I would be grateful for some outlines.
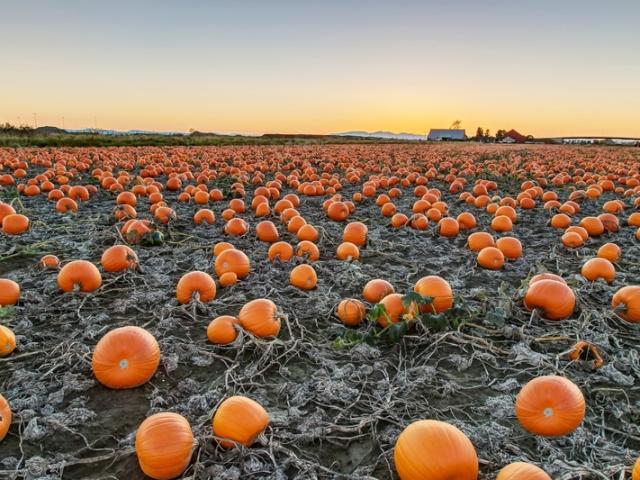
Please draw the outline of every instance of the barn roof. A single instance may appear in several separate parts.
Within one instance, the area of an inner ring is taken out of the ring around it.
[[[520,143],[524,143],[527,139],[527,137],[521,134],[515,130],[511,129],[506,133],[504,137],[509,137],[515,140]]]

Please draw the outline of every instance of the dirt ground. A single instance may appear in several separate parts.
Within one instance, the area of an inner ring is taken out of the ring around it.
[[[267,245],[255,239],[253,213],[242,215],[252,227],[247,237],[229,240],[251,258],[252,274],[234,286],[218,290],[217,298],[210,304],[179,306],[174,297],[176,282],[187,270],[212,271],[211,246],[223,239],[221,213],[227,202],[210,204],[217,217],[216,225],[195,227],[191,218],[199,206],[176,202],[176,193],[165,192],[166,202],[176,210],[179,219],[167,230],[164,246],[136,247],[142,270],[118,275],[103,273],[103,286],[92,294],[60,294],[54,272],[33,268],[42,254],[57,254],[62,260],[87,259],[97,264],[104,249],[121,241],[112,216],[114,196],[102,190],[75,215],[59,215],[44,197],[26,198],[4,189],[1,199],[31,217],[32,229],[19,237],[0,237],[0,276],[19,282],[23,294],[18,306],[4,311],[0,322],[15,330],[18,346],[11,356],[0,359],[0,392],[10,401],[15,417],[10,433],[0,445],[0,478],[15,479],[136,479],[143,478],[133,448],[134,431],[146,416],[164,410],[176,411],[188,419],[199,442],[184,478],[249,479],[395,479],[392,452],[399,433],[414,420],[431,418],[451,422],[469,436],[481,460],[481,479],[493,479],[502,466],[515,460],[535,462],[555,479],[623,479],[623,470],[633,464],[640,451],[640,327],[622,321],[610,311],[610,298],[619,287],[640,283],[640,248],[630,227],[588,241],[585,247],[571,252],[559,243],[560,234],[546,225],[550,215],[540,207],[521,216],[512,233],[524,243],[524,257],[495,272],[476,267],[474,254],[465,248],[466,234],[451,240],[437,235],[432,221],[427,232],[390,228],[372,200],[359,205],[349,220],[361,220],[369,226],[369,241],[357,262],[336,261],[335,252],[345,224],[328,221],[321,207],[324,198],[304,197],[298,211],[321,231],[317,289],[305,292],[288,285],[291,265],[267,261]],[[400,292],[409,292],[420,276],[438,274],[452,283],[456,304],[466,311],[460,328],[433,333],[419,328],[396,343],[338,345],[347,330],[334,316],[335,305],[345,297],[359,298],[367,280],[384,277]],[[522,385],[533,377],[548,374],[566,375],[584,391],[587,407],[585,422],[571,435],[560,438],[539,438],[521,429],[514,415],[514,399]],[[99,338],[111,328],[133,324],[147,328],[161,344],[161,366],[150,382],[136,389],[117,391],[100,386],[91,373],[91,353]],[[244,394],[260,402],[272,417],[265,441],[249,449],[222,451],[212,439],[211,418],[219,402],[232,394]],[[249,299],[270,297],[288,316],[278,339],[265,341],[244,335],[232,346],[218,347],[206,341],[206,326],[216,315],[235,314]],[[528,278],[543,270],[563,275],[577,295],[576,311],[569,320],[548,322],[524,310],[521,300]],[[581,264],[607,241],[615,241],[624,251],[613,284],[588,283],[579,275]],[[605,366],[595,371],[585,362],[569,362],[563,354],[579,339],[595,343],[604,356]],[[453,216],[469,208],[435,180],[428,185],[440,188]],[[608,192],[597,202],[585,202],[580,217],[600,214],[602,202],[615,197]],[[408,190],[395,202],[399,211],[409,213],[416,197]],[[501,195],[518,195],[519,183],[498,180]],[[481,229],[488,229],[490,215],[472,208]],[[283,240],[296,241],[274,218]],[[350,197],[361,186],[345,186],[343,196]],[[144,200],[137,210],[149,216]],[[560,188],[561,199],[569,192]]]

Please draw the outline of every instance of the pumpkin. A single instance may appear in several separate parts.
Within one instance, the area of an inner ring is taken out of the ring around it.
[[[242,396],[233,396],[226,399],[220,404],[215,413],[212,421],[213,433],[219,439],[221,445],[226,448],[232,448],[236,444],[240,444],[246,447],[250,447],[256,440],[259,435],[265,430],[269,423],[269,416],[265,409],[257,402],[249,398]]]
[[[225,287],[236,284],[238,280],[238,275],[234,272],[226,272],[219,277],[219,282],[222,287]]]
[[[396,293],[391,293],[383,298],[379,303],[384,309],[377,318],[377,323],[383,328],[387,327],[390,323],[397,323],[401,320],[412,321],[417,313],[417,307],[413,303],[408,307],[404,304],[403,295]]]
[[[258,337],[264,338],[277,336],[281,327],[281,321],[278,315],[278,311],[276,305],[271,300],[265,299],[256,299],[249,302],[243,306],[238,315],[238,320],[241,326],[248,332]]]
[[[228,235],[235,236],[242,236],[247,233],[249,228],[247,224],[244,219],[238,218],[232,218],[227,221],[224,227],[224,233]]]
[[[474,252],[479,252],[484,248],[490,246],[494,246],[495,242],[493,236],[486,232],[475,232],[468,236],[467,242],[469,249]]]
[[[291,271],[290,276],[290,284],[301,289],[306,290],[310,290],[316,287],[317,281],[317,275],[314,269],[311,265],[306,264],[302,264],[297,266]]]
[[[101,275],[97,267],[90,262],[83,260],[74,260],[64,265],[60,270],[57,277],[57,282],[60,289],[65,292],[72,292],[76,287],[82,292],[90,292],[94,291],[100,287],[102,283]]]
[[[551,227],[559,229],[566,229],[572,222],[571,218],[567,214],[563,213],[558,213],[552,217],[551,222]]]
[[[562,235],[561,240],[562,244],[569,248],[578,248],[584,244],[584,239],[579,233],[575,232],[567,232]]]
[[[507,259],[512,260],[516,260],[522,256],[522,245],[520,241],[516,238],[512,237],[501,237],[496,242],[496,246],[504,255]]]
[[[138,258],[136,253],[129,247],[125,245],[115,245],[104,251],[101,260],[101,264],[106,272],[120,272],[129,269],[135,269],[138,265]]]
[[[191,459],[194,443],[193,434],[189,422],[181,415],[171,412],[161,412],[146,418],[139,426],[135,436],[135,450],[141,470],[150,477],[157,480],[169,480],[180,476],[187,467]]]
[[[315,242],[319,239],[319,234],[316,228],[309,224],[304,224],[297,232],[297,237],[300,242],[306,240],[308,241]]]
[[[100,339],[94,350],[92,358],[92,370],[97,380],[106,387],[114,389],[123,389],[134,388],[147,382],[156,373],[160,360],[160,352],[158,344],[154,337],[148,331],[136,326],[126,326],[111,330]]]
[[[63,197],[56,202],[55,208],[57,212],[62,213],[70,213],[68,212],[74,213],[78,211],[78,206],[76,202],[71,198]]]
[[[633,468],[632,473],[632,480],[640,480],[640,456],[636,461]],[[0,441],[1,439],[1,430],[0,432]]]
[[[18,301],[20,297],[20,287],[18,283],[12,280],[8,279],[0,278],[0,307],[15,305]]]
[[[375,304],[379,302],[386,296],[390,294],[396,292],[394,288],[390,283],[385,280],[381,279],[375,279],[368,281],[363,290],[363,297],[367,302]]]
[[[419,420],[411,424],[404,429],[396,441],[394,452],[394,461],[396,470],[401,480],[476,480],[478,476],[479,463],[475,449],[468,437],[456,427],[448,423],[435,420]]]
[[[178,282],[176,289],[176,298],[180,304],[187,304],[192,300],[193,296],[197,294],[198,300],[202,302],[208,302],[216,298],[216,285],[214,280],[207,273],[200,271],[193,271],[183,275]],[[231,252],[236,250],[227,250]]]
[[[540,468],[529,463],[523,462],[514,462],[502,468],[498,474],[495,480],[552,480],[550,476]]]
[[[544,280],[552,280],[557,281],[561,283],[566,284],[566,281],[561,277],[555,274],[547,272],[543,272],[535,275],[529,280],[529,285],[536,283],[537,281]]]
[[[214,264],[214,270],[219,277],[228,272],[234,272],[240,280],[247,277],[250,272],[250,261],[246,254],[241,251],[234,248],[235,249],[228,249],[221,252],[216,258]]]
[[[617,262],[620,258],[621,254],[621,250],[619,246],[614,243],[606,243],[599,248],[597,252],[597,256],[608,260],[613,263]]]
[[[44,269],[55,269],[59,267],[60,261],[55,255],[44,255],[40,260],[38,263],[38,267]]]
[[[530,311],[537,309],[542,310],[542,315],[549,320],[562,320],[567,318],[572,315],[576,301],[575,293],[564,283],[556,280],[542,279],[532,283],[530,282],[524,298],[524,306]]]
[[[583,264],[581,271],[583,277],[592,282],[601,279],[605,280],[607,283],[611,283],[615,278],[616,273],[613,264],[607,259],[597,257],[589,260]]]
[[[12,353],[15,349],[16,345],[15,335],[13,331],[7,327],[0,325],[0,357],[5,357]]]
[[[349,222],[345,227],[343,234],[343,241],[352,243],[359,247],[365,246],[367,240],[368,230],[367,226],[361,222]]]
[[[585,241],[589,238],[589,235],[586,229],[582,227],[578,226],[569,226],[565,231],[565,233],[572,232],[578,233],[582,238],[584,242]]]
[[[220,255],[222,252],[228,249],[234,249],[235,247],[231,243],[227,242],[219,242],[214,245],[214,246],[212,250],[213,255],[216,256]]]
[[[288,232],[293,234],[297,234],[300,229],[307,223],[305,219],[302,216],[298,215],[294,215],[287,223],[287,230]]]
[[[493,270],[497,270],[503,267],[505,262],[505,258],[503,252],[499,249],[495,247],[485,247],[478,253],[477,260],[478,265],[484,268]]]
[[[294,253],[293,248],[289,243],[282,241],[271,244],[268,253],[268,258],[271,262],[277,259],[282,262],[286,262],[290,261],[293,257]]]
[[[454,237],[458,235],[459,231],[459,225],[456,219],[449,217],[445,217],[440,220],[438,224],[439,228],[439,235],[447,237]]]
[[[614,310],[620,317],[629,322],[636,323],[640,322],[640,286],[625,286],[618,290],[614,295],[612,299],[612,307]]]
[[[534,434],[544,436],[561,436],[569,434],[579,427],[585,416],[585,401],[581,390],[571,381],[561,376],[549,375],[534,378],[522,388],[516,398],[515,407],[516,415],[519,422],[524,429]]]
[[[4,218],[9,215],[14,214],[16,213],[14,208],[10,205],[6,203],[0,202],[0,225],[1,225]]]
[[[279,237],[279,234],[277,229],[273,222],[264,220],[266,221],[259,222],[256,226],[256,234],[259,240],[264,242],[271,243],[278,241]]]
[[[193,220],[196,225],[201,225],[202,223],[206,223],[212,226],[215,222],[215,215],[213,211],[209,209],[199,209],[194,215]]]
[[[593,237],[594,236],[598,236],[604,234],[605,228],[602,222],[599,218],[595,217],[585,217],[580,221],[579,225],[587,230],[588,234]]]
[[[341,321],[346,325],[351,326],[356,326],[362,323],[366,314],[366,310],[364,305],[360,300],[350,298],[344,299],[337,305],[336,314]]]
[[[5,234],[10,235],[19,235],[27,231],[29,228],[30,223],[28,218],[25,215],[13,213],[15,214],[9,214],[4,217],[2,221],[2,230]]]
[[[350,213],[348,208],[346,204],[337,200],[336,202],[331,203],[327,209],[327,214],[330,219],[334,221],[342,221],[346,220]]]
[[[296,256],[308,261],[312,262],[317,261],[320,257],[320,252],[317,245],[307,240],[303,240],[297,245],[296,250]]]
[[[447,281],[438,276],[430,275],[419,279],[414,286],[414,291],[424,297],[428,297],[433,300],[429,303],[421,306],[421,311],[431,313],[440,313],[450,309],[453,305],[453,296],[451,287]]]
[[[235,316],[223,315],[212,320],[208,326],[207,331],[207,337],[209,341],[215,344],[220,344],[225,345],[234,342],[238,334],[236,327],[238,320]]]
[[[469,230],[475,228],[477,224],[475,217],[469,212],[464,212],[455,217],[458,223],[461,230]]]
[[[12,414],[10,406],[8,402],[2,394],[0,394],[0,442],[5,438],[9,430],[11,424],[12,418]]]
[[[344,260],[351,261],[359,259],[360,253],[358,247],[354,244],[350,242],[342,242],[338,247],[336,251],[336,257],[340,260]]]
[[[604,362],[597,348],[592,344],[585,341],[578,341],[572,348],[569,354],[569,358],[573,361],[584,360],[586,361],[593,360],[593,367],[596,369],[601,367],[604,363]]]
[[[493,230],[497,232],[507,232],[512,230],[512,220],[508,216],[504,215],[496,215],[492,220],[490,225]]]

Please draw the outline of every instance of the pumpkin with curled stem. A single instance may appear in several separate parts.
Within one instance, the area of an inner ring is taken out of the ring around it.
[[[629,322],[634,323],[640,322],[640,286],[625,286],[618,290],[614,295],[612,299],[612,308],[620,317]]]
[[[241,326],[248,332],[258,337],[264,338],[277,336],[281,327],[281,319],[277,307],[274,302],[268,299],[256,299],[249,302],[243,306],[238,315],[238,320]]]
[[[540,309],[545,318],[551,320],[562,320],[571,316],[574,310],[576,299],[574,292],[566,284],[556,280],[542,279],[532,283],[530,282],[524,298],[524,306],[529,310]]]

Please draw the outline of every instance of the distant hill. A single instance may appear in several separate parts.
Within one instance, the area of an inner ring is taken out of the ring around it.
[[[67,133],[67,131],[53,126],[43,126],[41,127],[35,128],[32,132],[33,134],[46,135],[62,135]]]
[[[392,139],[405,140],[427,140],[426,135],[421,135],[404,132],[396,133],[388,131],[377,131],[373,132],[361,131],[348,131],[340,133],[333,134],[339,136],[352,136],[370,138]]]

